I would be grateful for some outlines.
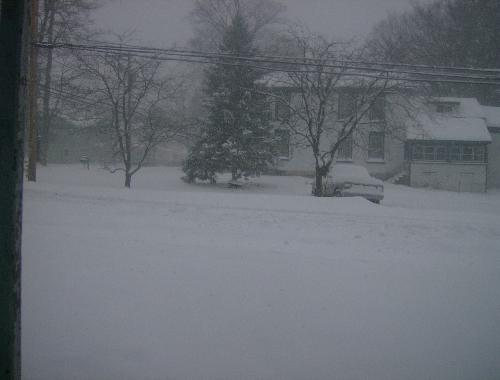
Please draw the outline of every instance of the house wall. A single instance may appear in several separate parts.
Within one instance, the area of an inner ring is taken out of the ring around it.
[[[387,179],[400,172],[405,164],[404,153],[404,142],[391,134],[386,134],[384,142],[384,160],[368,158],[368,134],[372,131],[380,131],[380,127],[372,126],[370,128],[364,129],[361,138],[358,138],[359,144],[353,148],[353,163],[359,165],[366,167],[369,173],[374,176],[383,180]]]
[[[402,110],[391,107],[391,103],[397,103],[397,98],[393,100],[391,95],[387,95],[385,106],[386,122],[371,122],[367,120],[358,126],[353,136],[353,149],[352,158],[349,162],[366,167],[370,174],[384,180],[389,178],[403,170],[405,164],[404,151],[404,140],[406,133],[401,126],[401,121],[406,115]],[[291,138],[290,157],[286,159],[280,159],[276,165],[277,169],[288,175],[314,175],[315,165],[314,158],[311,147],[304,146],[303,141],[299,140],[292,134]],[[374,160],[368,158],[368,137],[370,132],[382,132],[386,133],[384,144],[384,160]],[[326,131],[322,140],[322,150],[328,150],[329,144],[337,140],[337,130],[340,130],[340,124],[335,119],[335,115],[325,122]],[[287,128],[275,121],[274,128]],[[334,103],[338,104],[338,96],[334,95]],[[292,96],[292,103],[301,101]]]
[[[411,162],[410,167],[410,185],[414,187],[428,187],[438,189],[462,192],[486,192],[487,164],[479,163],[467,163],[459,164],[442,162]]]
[[[78,163],[83,155],[87,156],[91,162],[105,162],[111,160],[112,154],[110,145],[101,139],[94,132],[85,130],[79,131],[74,129],[54,128],[51,132],[48,154],[48,159],[50,163]]]
[[[381,179],[386,179],[396,174],[401,171],[405,163],[404,156],[404,142],[389,135],[385,136],[384,151],[384,160],[374,160],[368,158],[367,137],[369,131],[377,131],[378,127],[372,127],[365,130],[363,136],[359,136],[354,140],[358,142],[353,147],[353,151],[352,160],[346,161],[366,167],[370,174]],[[315,165],[313,154],[311,148],[301,145],[297,145],[298,141],[292,137],[292,143],[289,159],[281,159],[276,163],[276,168],[288,175],[314,175]],[[343,159],[341,162],[347,162]]]
[[[488,188],[500,188],[500,128],[495,129],[490,129],[490,133],[492,138],[492,143],[488,147]]]
[[[387,95],[385,108],[386,122],[379,123],[366,121],[358,127],[353,137],[353,149],[352,158],[349,162],[366,167],[370,174],[381,179],[386,179],[400,172],[405,164],[404,155],[404,132],[399,126],[398,115],[390,105],[397,99],[391,99],[391,95]],[[292,134],[291,139],[290,155],[288,159],[279,158],[274,168],[287,175],[314,175],[315,169],[315,162],[311,147],[305,146],[302,141]],[[384,160],[374,160],[368,158],[368,136],[371,131],[382,131],[386,132],[384,144]],[[337,138],[336,131],[340,129],[340,124],[336,124],[335,115],[332,115],[330,119],[325,122],[326,131],[322,139],[322,151],[327,150],[331,142],[335,142]],[[292,103],[299,104],[300,100],[296,94],[292,94]],[[287,128],[275,121],[274,128]],[[334,95],[333,103],[338,105],[338,95]],[[274,116],[274,106],[272,106],[272,115]],[[328,124],[330,127],[330,132],[328,132]]]
[[[111,146],[111,140],[104,135],[96,133],[96,131],[91,129],[83,130],[73,129],[62,126],[55,126],[51,132],[48,157],[50,163],[79,163],[82,156],[86,155],[92,163],[108,164],[121,162],[119,155],[114,158]],[[180,166],[187,155],[187,149],[184,145],[174,142],[160,144],[151,151],[144,165],[163,165]],[[139,152],[134,152],[132,156],[132,162],[138,162],[141,156]]]

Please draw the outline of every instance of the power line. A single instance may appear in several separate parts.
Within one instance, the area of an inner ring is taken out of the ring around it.
[[[389,71],[404,74],[475,79],[486,80],[496,80],[500,79],[500,70],[494,69],[451,67],[437,66],[415,65],[366,61],[323,59],[292,57],[258,55],[251,57],[238,56],[226,53],[202,52],[202,51],[179,49],[164,49],[131,45],[106,43],[96,44],[72,44],[63,43],[59,44],[38,44],[46,48],[61,48],[87,50],[108,52],[115,51],[121,53],[141,53],[161,55],[172,55],[181,56],[240,60],[278,64],[306,66],[317,66],[334,68],[377,71]],[[468,71],[474,73],[480,73],[484,76],[478,76],[460,73],[460,71]],[[408,70],[396,69],[396,67],[403,67],[412,68],[415,70]],[[326,63],[328,62],[336,62],[336,64]],[[425,69],[428,71],[416,71]]]
[[[435,65],[413,64],[375,61],[361,60],[341,60],[333,58],[326,58],[298,57],[288,56],[260,55],[259,54],[254,56],[260,58],[299,61],[305,61],[322,63],[326,61],[347,64],[366,64],[393,67],[402,67],[437,70],[445,70],[493,73],[499,75],[500,73],[500,69],[486,68],[459,67],[455,66],[443,66]],[[219,53],[199,51],[190,49],[184,49],[170,48],[170,49],[120,43],[106,42],[92,40],[88,40],[96,44],[106,46],[131,48],[132,49],[147,49],[153,51],[162,52],[171,51],[169,52],[190,53],[213,54],[228,56],[232,54],[224,53]]]
[[[318,70],[296,70],[265,66],[258,66],[245,63],[235,63],[222,61],[219,59],[231,59],[239,61],[248,60],[250,57],[227,56],[217,57],[212,54],[208,55],[189,55],[185,57],[167,57],[155,55],[147,51],[141,52],[134,49],[85,45],[63,44],[52,45],[42,44],[37,45],[46,48],[63,48],[114,54],[120,55],[125,54],[137,57],[165,61],[187,62],[201,64],[219,64],[223,65],[253,68],[269,72],[276,71],[291,73],[303,74],[312,73],[319,74]],[[370,74],[363,72],[347,72],[323,71],[322,74],[336,75],[348,77],[360,77],[382,79],[383,74],[385,79],[406,82],[447,83],[454,84],[479,85],[487,85],[500,86],[500,77],[482,77],[467,75],[459,75],[435,73],[420,72],[379,69],[372,68],[372,71],[381,73],[381,75]],[[308,66],[300,63],[270,61],[267,63],[280,64],[293,64],[303,66]],[[352,66],[342,67],[343,70],[362,70],[363,68]],[[340,66],[326,65],[315,64],[319,67],[328,67],[328,66],[340,68]],[[415,75],[419,77],[408,76],[400,77],[394,74],[409,75]],[[463,79],[438,79],[443,77],[461,78]],[[253,59],[254,62],[262,62],[262,60],[257,59]],[[210,58],[217,58],[218,60],[214,62]],[[431,76],[433,78],[425,78]]]

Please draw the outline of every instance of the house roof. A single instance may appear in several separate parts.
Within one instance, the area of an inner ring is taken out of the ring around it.
[[[285,88],[293,87],[294,85],[289,76],[286,72],[281,72],[275,71],[277,72],[272,72],[265,75],[257,82],[270,88],[274,88],[287,87]]]
[[[486,118],[487,127],[500,128],[500,107],[484,106],[482,107]]]
[[[412,140],[428,140],[451,141],[463,141],[486,142],[491,142],[491,137],[488,131],[485,120],[481,118],[464,118],[450,117],[438,115],[430,115],[422,113],[407,127],[407,139]]]
[[[457,109],[451,113],[455,117],[478,118],[484,118],[484,112],[483,108],[479,103],[476,98],[469,98],[447,97],[434,97],[429,103],[453,103],[457,104]]]
[[[413,140],[463,141],[480,142],[491,142],[491,137],[488,131],[485,114],[483,108],[475,98],[463,98],[444,97],[440,98],[433,98],[427,106],[423,106],[421,111],[413,118],[407,120],[407,140]],[[455,103],[457,106],[453,111],[444,113],[438,113],[429,106],[436,103]]]

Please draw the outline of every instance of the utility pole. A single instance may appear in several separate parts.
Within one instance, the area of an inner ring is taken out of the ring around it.
[[[33,45],[38,41],[38,0],[31,0],[31,39],[30,62],[29,77],[30,77],[28,86],[29,90],[29,111],[28,148],[28,158],[27,179],[30,181],[36,181],[37,162],[38,152],[38,124],[37,126],[38,102],[37,64],[38,50],[37,45]]]
[[[21,260],[21,230],[23,163],[23,143],[25,112],[27,55],[30,47],[29,22],[28,15],[30,0],[2,0],[0,18],[0,81],[1,85],[0,98],[0,380],[19,380],[21,376],[20,334]]]

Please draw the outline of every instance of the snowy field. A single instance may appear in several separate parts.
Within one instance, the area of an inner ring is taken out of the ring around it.
[[[146,168],[134,177],[131,191],[122,188],[121,174],[110,174],[96,168],[54,165],[39,170],[39,182],[25,184],[23,255],[23,378],[48,380],[237,379],[419,379],[500,379],[500,193],[462,194],[386,185],[386,198],[379,207],[362,199],[312,198],[309,179],[298,177],[261,177],[244,189],[234,190],[204,185],[188,185],[179,180],[182,172],[173,168]]]

